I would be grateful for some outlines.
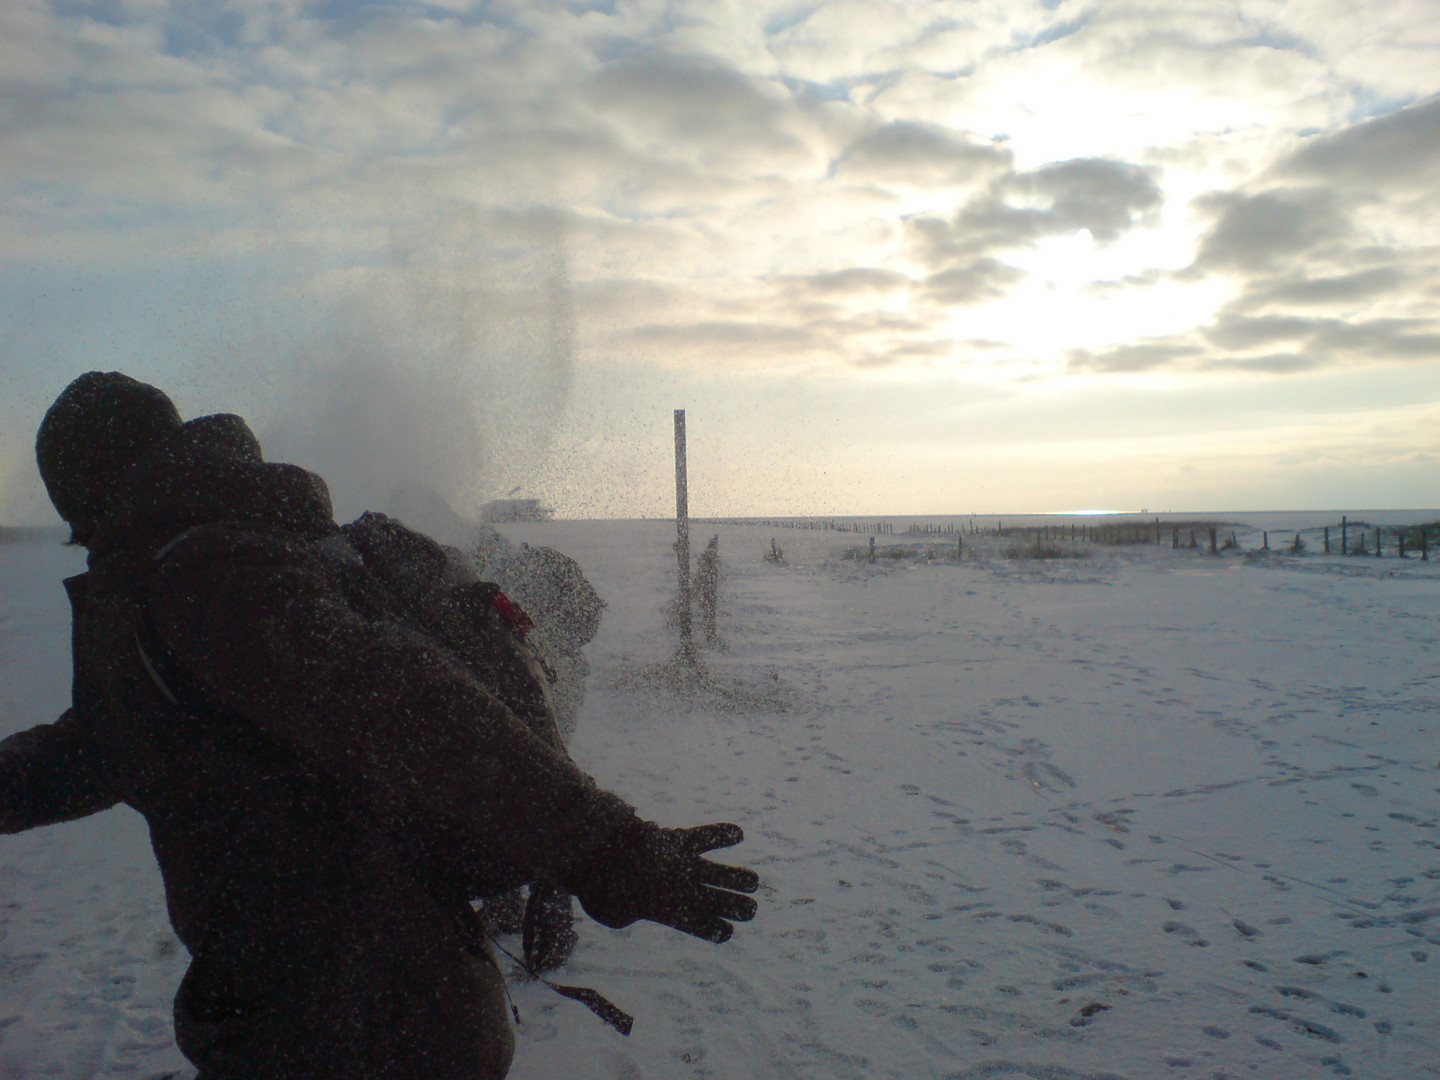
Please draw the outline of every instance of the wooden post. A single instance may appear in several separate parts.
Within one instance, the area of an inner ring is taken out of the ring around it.
[[[1349,555],[1348,538],[1348,518],[1342,515],[1341,530],[1341,555]]]
[[[1268,531],[1262,531],[1262,550],[1269,551],[1268,536]]]
[[[872,564],[876,562],[876,548],[874,535],[869,538],[868,561]]]
[[[693,662],[696,656],[693,640],[691,578],[690,570],[686,425],[686,411],[677,408],[674,412],[674,451],[675,455],[677,540],[675,545],[678,575],[678,627],[680,639],[680,653],[682,661]]]
[[[1212,526],[1209,529],[1210,554],[1218,554],[1219,552],[1216,527]]]
[[[1327,525],[1324,529],[1324,553],[1331,554],[1330,529]]]
[[[1375,557],[1378,558],[1382,557],[1381,534],[1381,530],[1377,527],[1375,531],[1376,544]]]
[[[1428,546],[1427,531],[1423,525],[1420,531],[1420,545],[1422,561],[1428,561]]]

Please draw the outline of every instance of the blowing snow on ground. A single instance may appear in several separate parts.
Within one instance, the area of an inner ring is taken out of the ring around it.
[[[1440,1076],[1440,748],[1434,656],[1440,621],[1440,563],[1316,555],[1252,558],[1155,547],[1089,547],[1085,559],[1007,560],[998,543],[874,563],[841,557],[855,536],[717,525],[725,571],[717,648],[705,650],[706,686],[678,689],[656,674],[673,649],[665,615],[674,580],[673,527],[662,522],[552,523],[506,527],[512,539],[552,545],[577,557],[610,607],[591,656],[590,692],[571,752],[600,781],[667,825],[737,820],[748,837],[732,854],[763,874],[760,916],[718,949],[647,924],[617,934],[587,921],[562,981],[593,986],[636,1015],[634,1035],[621,1039],[577,1005],[516,977],[517,1080],[988,1078],[1050,1080],[1352,1077],[1395,1080]],[[0,839],[0,1078],[192,1075],[170,1038],[169,1000],[187,959],[171,933],[140,817],[123,808],[83,821]],[[0,545],[0,734],[55,718],[68,699],[68,615],[59,579],[82,568],[79,555],[51,543]],[[773,534],[785,561],[763,559]]]

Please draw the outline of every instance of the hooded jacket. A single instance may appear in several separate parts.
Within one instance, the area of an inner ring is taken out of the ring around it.
[[[462,924],[464,901],[529,880],[562,878],[638,818],[622,800],[597,788],[568,758],[536,737],[440,645],[395,623],[357,569],[324,543],[336,530],[323,481],[296,466],[265,463],[243,420],[221,416],[193,421],[142,457],[91,539],[88,571],[65,582],[74,610],[74,705],[61,720],[0,742],[0,830],[10,832],[90,814],[123,801],[146,817],[175,932],[194,958],[176,1005],[177,1040],[186,1054],[222,1075],[471,1078],[482,995]]]

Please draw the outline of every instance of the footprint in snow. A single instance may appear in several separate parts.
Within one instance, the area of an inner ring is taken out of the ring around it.
[[[1062,770],[1047,762],[1029,762],[1022,768],[1022,775],[1032,786],[1050,792],[1056,792],[1076,786],[1075,780]]]
[[[1201,937],[1195,929],[1183,923],[1172,921],[1167,921],[1162,926],[1162,930],[1167,934],[1174,935],[1185,941],[1187,945],[1194,947],[1208,947],[1208,941]]]

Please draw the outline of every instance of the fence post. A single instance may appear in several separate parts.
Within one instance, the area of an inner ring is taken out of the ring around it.
[[[1331,554],[1330,527],[1326,526],[1324,529],[1324,554]]]
[[[869,540],[868,561],[872,564],[876,562],[876,546],[874,536],[870,536]]]
[[[1209,526],[1210,553],[1213,555],[1218,555],[1219,551],[1217,539],[1217,530],[1215,526]]]
[[[720,579],[719,535],[715,534],[697,559],[698,605],[700,609],[706,645],[715,645],[719,643],[718,626],[718,595]]]
[[[674,443],[676,483],[676,511],[677,539],[675,545],[678,575],[678,627],[680,639],[680,658],[686,662],[692,662],[696,659],[692,625],[692,602],[689,543],[687,451],[686,440],[686,410],[677,408],[674,412]]]
[[[1348,518],[1342,515],[1341,530],[1341,555],[1350,555],[1348,543]]]

